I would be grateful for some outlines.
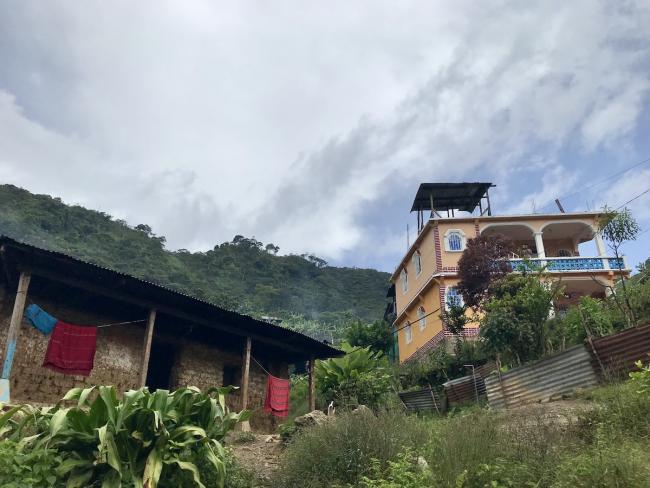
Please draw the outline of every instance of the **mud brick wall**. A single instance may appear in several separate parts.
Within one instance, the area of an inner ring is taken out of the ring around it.
[[[49,338],[38,331],[23,318],[11,373],[11,398],[13,402],[22,402],[51,404],[57,402],[70,388],[87,385],[114,385],[119,392],[138,387],[144,337],[144,327],[139,324],[101,328],[98,329],[97,347],[93,369],[89,377],[65,375],[42,367]],[[90,313],[52,303],[42,297],[30,296],[33,300],[50,313],[61,320],[82,325],[104,324],[121,321],[115,317]],[[0,354],[4,354],[4,350],[15,296],[9,293],[0,294],[1,304],[0,311]]]
[[[53,404],[62,398],[68,390],[74,387],[97,385],[113,385],[119,393],[139,387],[145,328],[140,324],[98,328],[97,348],[93,370],[88,377],[66,375],[41,367],[49,339],[23,319],[11,374],[11,402],[23,402],[35,404]],[[171,387],[196,386],[203,390],[222,385],[224,365],[242,369],[242,353],[225,350],[185,338],[170,337],[179,347],[171,374]],[[262,411],[266,391],[267,375],[255,362],[251,360],[248,409],[254,411],[250,426],[257,431],[272,432],[281,421]],[[57,318],[71,323],[92,325],[119,322],[124,319],[84,311],[54,303],[35,295],[29,295],[29,301],[33,301]],[[15,296],[0,285],[0,355],[3,355]],[[288,363],[273,361],[264,361],[259,358],[271,373],[279,377],[288,378]],[[228,406],[235,411],[241,409],[241,391],[237,390],[228,397]],[[150,368],[155,367],[155,358],[151,357]]]
[[[172,386],[176,388],[186,386],[195,386],[203,390],[223,385],[223,375],[224,367],[242,368],[242,355],[203,344],[190,340],[183,340],[178,352],[172,372]],[[249,379],[249,392],[248,409],[253,411],[251,426],[254,430],[270,432],[282,421],[262,411],[266,392],[267,374],[252,360]],[[273,374],[280,377],[288,378],[288,364],[279,362],[273,362],[264,365]],[[241,390],[237,390],[228,396],[227,403],[230,409],[237,410],[241,409]],[[238,384],[233,386],[242,386]]]

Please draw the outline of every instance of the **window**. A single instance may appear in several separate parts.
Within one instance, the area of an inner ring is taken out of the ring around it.
[[[573,255],[572,252],[566,249],[559,249],[557,252],[557,256],[560,257],[570,257]]]
[[[448,287],[445,292],[445,306],[446,310],[450,310],[454,306],[463,306],[464,302],[463,301],[462,296],[455,287]]]
[[[408,344],[412,342],[412,334],[411,325],[409,324],[407,324],[404,329],[404,333],[406,342]]]
[[[407,271],[403,269],[400,274],[401,285],[403,293],[406,293],[408,290],[408,276]]]
[[[422,270],[421,261],[421,255],[419,251],[416,251],[413,255],[412,260],[416,274],[416,277],[420,275]]]
[[[426,313],[424,307],[419,307],[417,311],[418,318],[418,322],[420,331],[424,330],[426,326]]]
[[[445,235],[445,247],[446,251],[453,252],[460,252],[464,250],[465,246],[465,237],[464,233],[460,230],[448,230]]]

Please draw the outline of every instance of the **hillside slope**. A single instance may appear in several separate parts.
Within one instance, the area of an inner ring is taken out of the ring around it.
[[[313,256],[275,255],[277,248],[271,244],[264,246],[261,242],[239,236],[206,252],[169,251],[164,248],[165,238],[154,235],[148,225],[139,225],[134,228],[104,213],[65,204],[59,199],[44,195],[36,195],[11,185],[0,185],[0,233],[45,248],[58,251],[170,287],[236,310],[256,314],[267,314],[288,317],[296,314],[324,322],[340,322],[342,317],[355,317],[365,320],[374,320],[382,315],[389,274],[370,269],[328,267],[323,260]]]

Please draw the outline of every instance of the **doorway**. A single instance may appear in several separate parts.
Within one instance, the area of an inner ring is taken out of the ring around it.
[[[176,348],[173,343],[154,338],[151,348],[146,384],[152,392],[158,389],[165,389],[169,390],[171,387],[171,377],[172,371],[176,357]]]

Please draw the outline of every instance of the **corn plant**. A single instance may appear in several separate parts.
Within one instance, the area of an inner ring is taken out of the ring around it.
[[[100,386],[87,388],[73,388],[56,406],[39,409],[26,405],[13,408],[0,417],[0,437],[16,441],[22,450],[54,449],[64,459],[56,470],[57,477],[65,481],[67,488],[94,486],[105,488],[128,486],[140,488],[155,488],[161,479],[175,478],[181,470],[190,473],[196,487],[204,487],[196,461],[199,456],[207,460],[213,469],[213,484],[222,487],[225,479],[225,458],[222,440],[237,422],[249,419],[249,411],[230,413],[224,400],[234,387],[215,388],[203,393],[196,387],[181,388],[173,392],[158,390],[152,393],[146,388],[128,391],[119,400],[114,387]]]

